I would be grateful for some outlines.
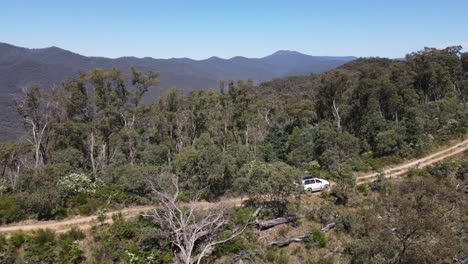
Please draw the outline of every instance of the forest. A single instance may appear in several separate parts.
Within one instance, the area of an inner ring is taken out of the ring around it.
[[[361,58],[320,74],[286,77],[255,85],[253,81],[219,81],[219,90],[196,90],[185,93],[179,88],[169,89],[151,104],[142,103],[143,94],[158,87],[158,72],[132,69],[128,76],[118,69],[96,69],[67,78],[57,87],[28,86],[15,105],[28,136],[0,144],[0,224],[9,224],[29,219],[42,220],[58,220],[80,215],[92,215],[136,205],[152,205],[158,197],[151,182],[169,182],[167,175],[177,178],[177,200],[188,202],[194,199],[215,202],[231,197],[244,197],[247,202],[227,213],[227,228],[244,223],[256,208],[262,208],[259,218],[264,219],[304,214],[299,223],[279,230],[277,235],[284,238],[298,229],[308,229],[306,242],[283,248],[261,246],[252,227],[226,243],[215,247],[201,263],[311,263],[452,263],[468,252],[467,209],[466,196],[459,186],[467,185],[468,161],[465,156],[439,163],[426,169],[413,169],[403,181],[392,182],[382,177],[369,184],[357,185],[355,174],[361,172],[380,171],[387,166],[425,155],[451,141],[467,139],[468,53],[462,53],[462,46],[441,49],[427,48],[407,55],[405,59]],[[150,219],[141,216],[131,220],[115,217],[114,224],[95,226],[88,250],[83,248],[85,236],[80,229],[57,235],[48,229],[31,234],[20,232],[8,237],[0,235],[0,263],[169,263],[177,259],[177,250]],[[304,196],[298,183],[305,172],[334,183],[332,189],[319,195]],[[319,228],[335,219],[336,226],[332,232],[322,233]],[[201,244],[210,242],[202,238],[193,251],[203,255]]]

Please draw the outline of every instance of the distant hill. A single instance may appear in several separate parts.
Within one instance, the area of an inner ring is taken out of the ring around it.
[[[30,49],[19,47],[4,43],[0,43],[0,112],[0,140],[14,138],[19,128],[12,99],[21,91],[24,86],[30,83],[38,83],[46,87],[60,84],[60,81],[69,76],[98,67],[103,68],[115,67],[127,71],[131,65],[141,70],[155,69],[160,72],[160,83],[159,88],[164,89],[175,87],[179,87],[185,90],[216,88],[219,80],[235,80],[252,78],[257,83],[280,77],[292,75],[308,75],[312,73],[319,73],[342,65],[357,58],[353,57],[310,56],[294,51],[283,50],[262,58],[248,58],[239,56],[228,59],[213,57],[203,60],[195,60],[187,58],[158,59],[150,58],[123,57],[114,59],[99,57],[88,57],[56,47],[37,49]],[[153,102],[158,95],[159,89],[154,89],[149,92],[144,99],[147,102]]]

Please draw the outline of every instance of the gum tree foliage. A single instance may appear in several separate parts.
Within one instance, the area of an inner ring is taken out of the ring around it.
[[[351,256],[353,263],[441,263],[458,257],[466,248],[464,239],[459,237],[463,229],[463,225],[458,224],[466,208],[466,199],[462,198],[463,194],[449,187],[438,184],[435,179],[426,177],[408,180],[403,183],[386,195],[381,197],[377,203],[365,214],[363,228],[359,237],[349,244],[347,251]]]
[[[303,190],[301,183],[301,175],[299,171],[292,167],[282,162],[277,162],[270,164],[255,160],[241,167],[235,184],[236,188],[240,194],[245,195],[250,199],[253,204],[265,206],[272,209],[276,215],[281,216],[294,213],[300,202],[300,195]]]

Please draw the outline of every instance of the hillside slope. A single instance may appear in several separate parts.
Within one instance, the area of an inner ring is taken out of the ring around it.
[[[75,227],[84,230],[91,228],[93,225],[97,224],[97,216],[87,216],[85,217],[76,217],[68,220],[60,221],[50,220],[52,221],[43,221],[32,223],[16,224],[5,226],[0,226],[0,233],[11,233],[19,231],[30,231],[48,228],[60,233],[66,232]],[[413,160],[409,162],[390,167],[383,172],[386,177],[391,178],[397,177],[405,174],[412,168],[423,168],[448,158],[455,156],[468,150],[468,139],[465,140],[456,144],[447,147],[422,158]],[[133,217],[137,215],[141,212],[151,210],[152,206],[136,206],[106,213],[106,219],[105,223],[113,223],[112,215],[121,213],[124,217]],[[241,204],[242,200],[239,198],[228,199],[213,203],[203,201],[199,202],[199,206],[205,208],[210,208],[218,206],[237,206]],[[357,177],[357,185],[361,184],[368,183],[376,179],[376,177],[381,173],[371,173]]]
[[[84,71],[88,71],[95,68],[107,68],[114,67],[127,71],[130,66],[134,66],[141,70],[155,69],[160,72],[160,83],[159,88],[164,89],[175,87],[179,87],[185,90],[217,88],[218,80],[237,80],[250,78],[257,82],[261,82],[289,75],[307,75],[311,73],[319,73],[339,66],[356,58],[354,57],[329,57],[311,56],[291,51],[279,51],[269,56],[262,58],[256,58],[234,57],[230,59],[224,59],[213,57],[203,60],[194,60],[186,58],[180,58],[164,59],[125,57],[114,59],[99,57],[88,57],[55,47],[40,49],[30,49],[18,47],[0,42],[0,111],[4,114],[0,115],[0,139],[13,139],[19,127],[19,123],[11,121],[16,117],[14,109],[13,99],[21,90],[25,86],[31,83],[39,83],[46,87],[57,85],[66,77]],[[144,101],[148,103],[153,102],[159,93],[159,89],[153,89],[146,94]]]

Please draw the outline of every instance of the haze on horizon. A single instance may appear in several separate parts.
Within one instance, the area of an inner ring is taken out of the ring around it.
[[[373,56],[397,58],[426,46],[441,48],[452,45],[468,46],[468,35],[463,35],[468,24],[468,1],[454,0],[449,5],[440,1],[427,0],[405,1],[329,1],[322,3],[311,1],[238,1],[234,2],[220,1],[140,1],[136,4],[125,1],[80,1],[75,3],[55,0],[35,1],[19,1],[3,1],[0,22],[0,42],[30,48],[42,48],[55,46],[88,56],[100,56],[113,58],[127,56],[162,58],[181,57],[203,59],[213,56],[224,58],[239,56],[256,58],[266,56],[278,50],[292,50],[311,55],[326,56]]]

